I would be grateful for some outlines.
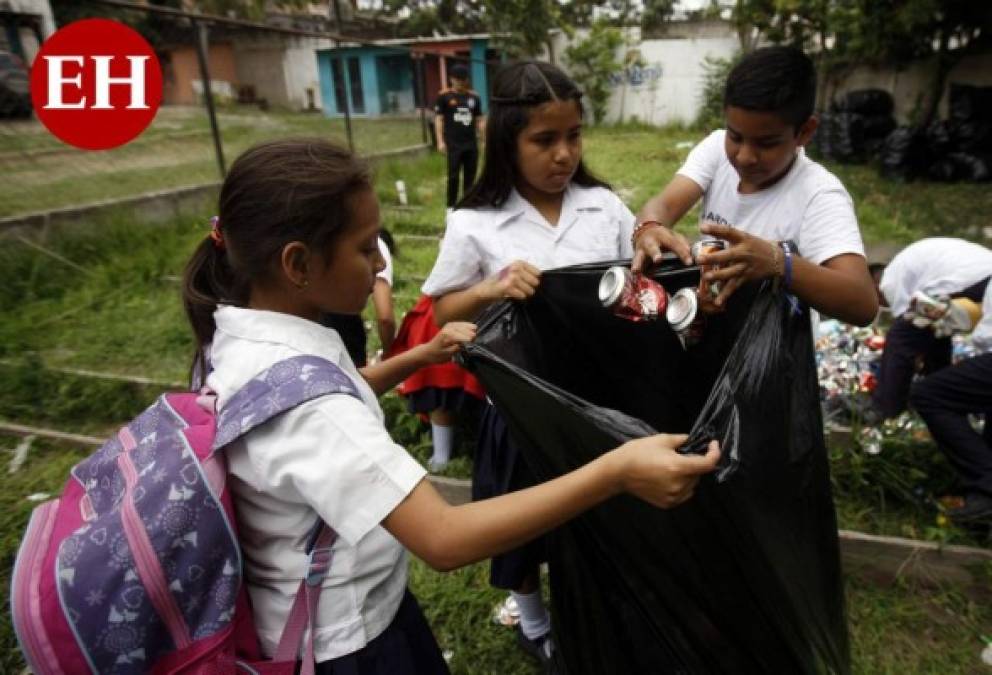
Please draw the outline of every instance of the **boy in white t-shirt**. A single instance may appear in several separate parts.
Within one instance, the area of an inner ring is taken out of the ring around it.
[[[632,269],[638,271],[649,261],[660,261],[663,251],[673,250],[687,265],[692,263],[688,242],[671,227],[702,198],[701,232],[730,242],[727,250],[702,256],[696,262],[720,267],[705,272],[705,279],[724,282],[718,298],[700,297],[703,311],[720,311],[737,288],[747,281],[780,276],[789,291],[814,309],[841,320],[866,326],[877,315],[877,296],[868,269],[851,197],[837,178],[803,152],[819,124],[813,113],[817,78],[812,61],[801,51],[791,47],[768,47],[749,53],[729,74],[724,95],[725,130],[715,131],[692,150],[683,166],[660,194],[649,200],[639,212]]]

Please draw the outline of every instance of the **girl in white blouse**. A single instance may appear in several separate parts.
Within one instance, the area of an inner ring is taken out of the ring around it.
[[[471,320],[488,305],[504,299],[525,300],[533,295],[541,279],[541,270],[577,264],[632,257],[633,214],[609,188],[586,169],[582,160],[582,118],[581,91],[562,71],[546,63],[526,62],[505,67],[494,79],[483,168],[478,182],[449,216],[438,259],[422,290],[434,298],[434,311],[438,326],[454,320]],[[546,559],[542,540],[537,540],[492,560],[491,584],[511,591],[521,615],[517,638],[521,646],[547,664],[552,662],[551,622],[541,597],[538,566]],[[473,468],[473,498],[484,499],[532,485],[535,481],[508,434],[502,417],[491,404],[483,410]]]
[[[318,517],[338,533],[330,572],[322,584],[314,638],[317,673],[444,673],[448,668],[415,600],[406,589],[405,547],[437,569],[450,570],[522,544],[623,490],[664,508],[688,500],[699,477],[713,469],[719,454],[714,443],[706,457],[682,456],[673,451],[683,438],[661,435],[629,442],[570,474],[528,490],[462,506],[449,506],[425,478],[425,472],[387,433],[374,393],[392,386],[426,358],[448,358],[476,332],[472,324],[455,323],[418,354],[390,359],[359,374],[336,332],[316,323],[322,312],[359,313],[365,305],[384,262],[378,248],[379,210],[368,166],[345,150],[317,138],[268,142],[246,152],[233,164],[221,190],[219,220],[188,262],[184,282],[184,304],[198,343],[197,358],[221,410],[236,390],[270,366],[293,356],[315,355],[335,364],[352,379],[361,398],[337,393],[310,400],[248,433],[226,450],[245,563],[245,575],[263,651],[271,657],[306,566],[305,542]],[[207,344],[212,370],[204,367]]]

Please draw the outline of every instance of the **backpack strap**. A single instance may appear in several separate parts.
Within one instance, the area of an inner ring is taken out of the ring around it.
[[[276,363],[251,380],[231,397],[219,414],[213,448],[218,450],[267,421],[309,400],[338,392],[362,399],[352,379],[337,365],[325,359],[314,356],[298,356]]]
[[[314,643],[314,633],[317,613],[323,581],[330,567],[332,559],[332,546],[337,537],[336,532],[322,521],[317,521],[309,550],[307,574],[301,582],[273,659],[274,663],[297,661],[301,641],[305,631],[310,630],[306,642],[299,675],[314,675],[315,666]]]
[[[309,400],[331,394],[346,394],[362,400],[354,382],[339,366],[325,359],[313,356],[298,356],[279,362],[254,378],[232,396],[218,416],[216,433],[213,448],[217,451],[267,421]],[[332,561],[332,546],[338,534],[322,520],[318,520],[310,537],[308,566],[306,574],[299,587],[273,660],[277,662],[296,661],[304,631],[309,630],[299,675],[313,675],[315,669],[314,656],[314,629],[322,584]]]

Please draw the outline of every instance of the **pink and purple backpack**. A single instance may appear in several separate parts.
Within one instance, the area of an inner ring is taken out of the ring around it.
[[[213,394],[166,393],[92,455],[74,467],[60,498],[42,504],[33,512],[16,559],[10,601],[14,627],[27,664],[36,675],[90,673],[106,675],[149,673],[226,673],[293,674],[303,636],[314,620],[322,581],[331,563],[330,549],[336,535],[329,527],[318,521],[311,542],[310,562],[273,660],[261,659],[248,599],[242,583],[242,561],[222,450],[225,446],[270,419],[310,399],[330,394],[359,395],[352,380],[335,365],[318,357],[302,356],[279,362],[250,381],[215,415]],[[314,672],[312,630],[304,648],[301,673]]]

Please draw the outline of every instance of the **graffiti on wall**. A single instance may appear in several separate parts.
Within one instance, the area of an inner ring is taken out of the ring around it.
[[[661,63],[642,64],[638,63],[633,63],[610,75],[610,86],[614,88],[625,85],[636,88],[645,85],[655,84],[662,78],[663,68]]]

